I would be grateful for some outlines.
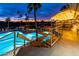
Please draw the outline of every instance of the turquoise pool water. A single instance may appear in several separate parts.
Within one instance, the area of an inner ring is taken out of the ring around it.
[[[8,52],[9,52],[14,49],[14,33],[12,32],[8,32],[4,33],[0,33],[0,55],[3,55],[7,53]],[[23,46],[24,42],[24,40],[20,38],[17,37],[18,32],[19,33],[23,34],[23,36],[25,36],[31,40],[32,38],[32,40],[36,40],[35,35],[36,37],[36,33],[34,32],[27,34],[21,33],[23,32],[16,31],[16,47],[18,47]],[[1,37],[5,36],[5,35],[9,34],[11,35],[7,36],[7,37],[1,39]],[[48,36],[44,38],[44,41],[49,39],[49,36]],[[42,34],[38,34],[38,37],[44,36]],[[46,33],[48,32],[43,32]],[[28,42],[27,40],[26,43]],[[10,34],[10,33],[11,33],[12,34]]]

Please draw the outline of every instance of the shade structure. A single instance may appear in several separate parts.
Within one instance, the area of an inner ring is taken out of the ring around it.
[[[79,18],[79,11],[76,11],[76,14],[74,9],[67,9],[62,11],[61,11],[55,15],[50,18],[53,20],[61,20],[59,21],[64,20],[75,19],[76,17]],[[74,16],[75,13],[75,18]]]

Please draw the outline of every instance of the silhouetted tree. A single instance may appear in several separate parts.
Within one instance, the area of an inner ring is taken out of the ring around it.
[[[27,23],[27,20],[29,20],[29,15],[28,17],[27,13],[25,13],[25,19]]]
[[[17,10],[18,18],[21,18],[23,15],[19,10]]]
[[[8,17],[4,20],[7,22],[8,28],[9,30],[9,22],[12,20]]]
[[[24,15],[18,10],[17,9],[18,19],[19,21],[19,17],[21,21],[21,17]],[[20,27],[22,24],[22,20],[20,23]]]

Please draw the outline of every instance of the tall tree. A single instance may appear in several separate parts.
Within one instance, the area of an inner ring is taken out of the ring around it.
[[[28,24],[27,20],[29,20],[29,15],[28,17],[27,13],[25,13],[25,17],[26,25],[26,29],[27,29],[29,28],[27,28]],[[27,30],[27,31],[28,31],[29,30]]]
[[[29,20],[29,15],[28,17],[27,13],[25,13],[25,19],[27,23],[27,20]]]
[[[21,21],[21,17],[24,15],[18,10],[17,9],[18,19],[19,21],[19,17]],[[22,20],[20,23],[20,27],[22,24]]]
[[[19,10],[17,10],[18,18],[21,18],[23,15]]]
[[[36,17],[36,13],[39,8],[41,8],[41,4],[39,3],[29,3],[27,7],[28,9],[28,13],[32,12],[33,9],[34,11],[34,17],[35,21],[36,33],[36,40],[38,40],[38,33],[37,22]]]
[[[20,11],[18,9],[16,13],[19,15],[20,13]]]
[[[9,17],[8,16],[5,20],[7,23],[8,28],[7,26],[8,30],[9,28],[9,22],[11,21]]]
[[[29,20],[29,15],[28,17],[27,13],[25,13],[25,18],[26,24],[25,29],[28,33],[28,26],[27,28],[28,24],[27,20]],[[25,44],[26,40],[24,40],[24,46],[25,48]]]

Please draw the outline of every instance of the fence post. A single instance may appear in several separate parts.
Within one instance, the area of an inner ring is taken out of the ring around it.
[[[16,53],[16,32],[14,30],[14,53],[13,53],[15,57]]]
[[[49,47],[52,47],[52,27],[50,33],[50,34],[51,46]]]
[[[52,19],[50,19],[51,23],[50,35],[51,45],[50,47],[52,47]]]

